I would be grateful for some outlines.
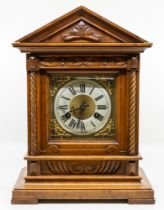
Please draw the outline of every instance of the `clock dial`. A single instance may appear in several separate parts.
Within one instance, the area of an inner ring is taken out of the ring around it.
[[[97,132],[105,126],[109,119],[111,112],[111,101],[108,93],[99,83],[92,80],[86,79],[87,80],[81,79],[73,80],[69,82],[60,89],[57,93],[55,99],[54,106],[54,110],[56,118],[61,127],[71,133],[75,135],[89,135]]]

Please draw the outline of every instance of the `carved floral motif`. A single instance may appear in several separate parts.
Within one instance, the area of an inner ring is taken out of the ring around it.
[[[70,31],[69,33],[65,34],[63,34],[63,37],[64,41],[71,41],[79,39],[85,39],[93,41],[100,42],[102,37],[102,35],[95,34],[89,26],[82,20],[79,22],[74,26],[73,27]]]

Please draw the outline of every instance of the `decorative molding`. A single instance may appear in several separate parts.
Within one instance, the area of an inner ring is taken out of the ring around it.
[[[57,175],[72,175],[70,174],[77,175],[81,175],[98,174],[114,174],[119,170],[121,166],[121,162],[119,161],[46,161],[48,169],[54,174]]]
[[[100,42],[102,38],[102,35],[94,33],[92,29],[82,20],[79,22],[74,26],[72,28],[67,34],[63,34],[63,40],[67,42],[75,40],[83,39],[97,42]]]
[[[61,68],[77,68],[94,67],[109,67],[114,66],[119,67],[126,68],[127,64],[127,57],[121,56],[107,56],[105,57],[55,57],[45,58],[41,58],[40,63],[40,68],[46,67]]]
[[[136,72],[134,71],[132,72],[130,72],[129,77],[129,154],[131,155],[135,155],[136,150],[135,146],[136,148]]]
[[[37,151],[37,74],[34,72],[30,72],[29,75],[29,107],[29,112],[30,132],[30,151],[31,155],[36,155]]]

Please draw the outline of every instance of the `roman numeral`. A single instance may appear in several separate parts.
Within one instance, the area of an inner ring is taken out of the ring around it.
[[[97,101],[103,98],[105,96],[101,95],[95,98],[96,102]]]
[[[62,105],[57,108],[64,110],[68,109],[68,105]]]
[[[102,115],[98,113],[94,113],[94,116],[97,120],[102,121],[104,117],[103,115],[102,117]]]
[[[81,84],[80,85],[80,91],[81,93],[85,93],[85,84],[83,83]]]
[[[89,95],[93,94],[92,93],[95,88],[96,87],[93,87],[90,92]]]
[[[97,109],[104,110],[107,108],[106,105],[97,105]]]
[[[76,95],[76,92],[72,86],[69,88],[69,89],[72,94],[75,95]]]
[[[92,127],[96,127],[96,126],[91,120],[90,123],[94,126]]]
[[[77,130],[79,127],[83,133],[85,130],[85,125],[82,121],[78,120],[77,126]]]
[[[61,118],[65,123],[71,116],[71,114],[69,112],[61,116]]]
[[[69,100],[71,99],[63,96],[60,98],[66,99],[64,100]]]
[[[74,128],[76,124],[75,120],[73,119],[72,118],[68,126],[71,128]]]
[[[81,131],[84,132],[85,130],[85,126],[83,122],[81,122],[81,126],[79,127],[81,127]]]

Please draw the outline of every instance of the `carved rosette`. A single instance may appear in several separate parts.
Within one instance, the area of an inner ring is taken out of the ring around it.
[[[58,153],[59,153],[59,146],[57,145],[52,145],[48,147],[47,150],[47,154],[52,155]]]
[[[36,155],[37,151],[37,76],[36,72],[30,72],[29,75],[29,93],[30,109],[29,115],[30,125],[30,137],[31,147],[30,152],[31,150],[31,155]]]
[[[47,166],[51,173],[57,175],[83,175],[100,174],[114,174],[119,170],[121,166],[121,162],[119,161],[47,161]]]
[[[130,88],[129,95],[129,154],[131,155],[135,155],[136,137],[136,71],[132,71],[130,74],[129,79],[129,90]]]
[[[105,150],[108,155],[116,155],[120,154],[120,149],[118,145],[111,145],[107,146]]]

